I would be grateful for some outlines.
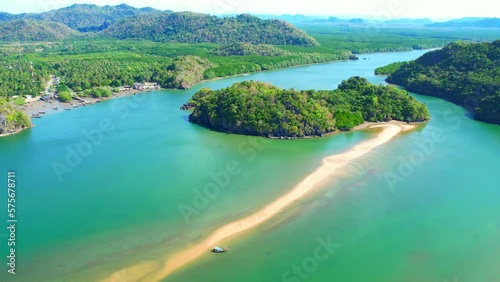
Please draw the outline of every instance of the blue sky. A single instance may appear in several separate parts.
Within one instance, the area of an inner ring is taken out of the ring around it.
[[[125,3],[137,7],[144,7],[148,6],[163,10],[168,9],[176,11],[191,11],[215,14],[252,13],[257,14],[292,14],[325,15],[348,17],[359,17],[384,20],[402,18],[420,18],[427,17],[435,20],[477,16],[494,17],[500,17],[499,5],[491,0],[452,0],[336,0],[255,0],[136,0],[15,0],[11,1],[1,1],[0,6],[0,11],[12,13],[38,12],[61,8],[76,3],[83,3],[103,5],[114,5]]]

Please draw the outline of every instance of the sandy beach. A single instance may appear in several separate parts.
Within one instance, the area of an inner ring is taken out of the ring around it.
[[[387,142],[400,133],[415,127],[414,125],[393,121],[387,123],[367,124],[357,129],[366,128],[366,129],[379,128],[383,130],[374,138],[366,141],[345,152],[324,158],[320,167],[306,177],[289,192],[275,200],[256,212],[248,216],[225,225],[219,228],[200,242],[174,255],[169,258],[157,268],[152,271],[151,267],[143,268],[139,266],[146,264],[151,265],[155,262],[144,262],[139,265],[134,265],[121,270],[114,273],[103,281],[121,281],[117,279],[126,277],[141,281],[159,281],[175,271],[201,256],[208,253],[215,245],[224,246],[224,240],[249,230],[266,221],[291,204],[316,188],[320,186],[321,182],[347,164],[351,161],[360,157],[377,147]]]

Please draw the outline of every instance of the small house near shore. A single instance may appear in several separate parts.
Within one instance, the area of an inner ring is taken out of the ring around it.
[[[144,85],[141,83],[134,83],[134,87],[132,87],[136,90],[142,90],[144,89]]]
[[[39,97],[34,97],[31,95],[26,95],[25,102],[28,103],[39,100]]]

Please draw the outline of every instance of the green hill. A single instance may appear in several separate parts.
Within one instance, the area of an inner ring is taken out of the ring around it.
[[[68,37],[77,35],[78,32],[60,23],[46,21],[24,20],[17,20],[6,22],[0,24],[0,41],[7,42],[22,41],[20,42],[29,41],[54,41],[64,39]]]
[[[74,29],[82,32],[95,31],[100,31],[106,28],[111,24],[126,17],[130,17],[145,14],[157,13],[161,11],[149,8],[138,9],[125,4],[123,4],[116,6],[100,6],[88,4],[76,4],[71,6],[38,14],[28,14],[16,15],[17,18],[60,22]]]
[[[219,90],[212,90],[205,88],[196,93],[188,103],[188,107],[194,107],[194,111],[189,117],[190,121],[218,131],[231,133],[272,137],[285,137],[298,138],[310,136],[320,136],[338,130],[349,130],[365,121],[381,121],[398,120],[410,122],[426,121],[430,118],[427,107],[404,91],[393,87],[372,85],[365,78],[354,77],[342,82],[338,89],[331,91],[317,91],[313,90],[303,91],[281,89],[271,85],[260,82],[248,81],[234,84],[230,87]]]
[[[195,56],[184,56],[174,60],[172,64],[168,68],[168,72],[167,77],[161,85],[168,88],[189,89],[197,83],[203,80],[205,71],[214,65],[212,63],[205,59]]]
[[[429,52],[416,60],[403,65],[386,79],[389,83],[399,84],[409,90],[426,95],[442,98],[465,107],[475,114],[477,120],[493,123],[500,124],[500,39],[491,43],[453,43],[440,50]]]
[[[278,20],[263,20],[253,16],[247,15],[241,15],[234,17],[229,17],[221,18],[214,16],[189,12],[183,12],[179,13],[166,13],[143,15],[122,20],[106,29],[102,34],[121,39],[137,38],[161,42],[198,43],[222,43],[245,42],[256,44],[289,45],[314,46],[320,45],[315,39],[309,36],[303,31],[286,22]]]
[[[2,22],[9,21],[14,19],[15,15],[9,14],[10,13],[0,12],[0,22]]]

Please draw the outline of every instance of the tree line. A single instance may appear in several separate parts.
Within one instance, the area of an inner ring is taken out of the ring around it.
[[[387,78],[388,82],[403,86],[407,89],[422,94],[442,98],[465,107],[472,112],[477,120],[493,123],[500,124],[500,40],[489,43],[465,43],[461,42],[453,43],[440,50],[430,52],[411,62],[404,64]]]

